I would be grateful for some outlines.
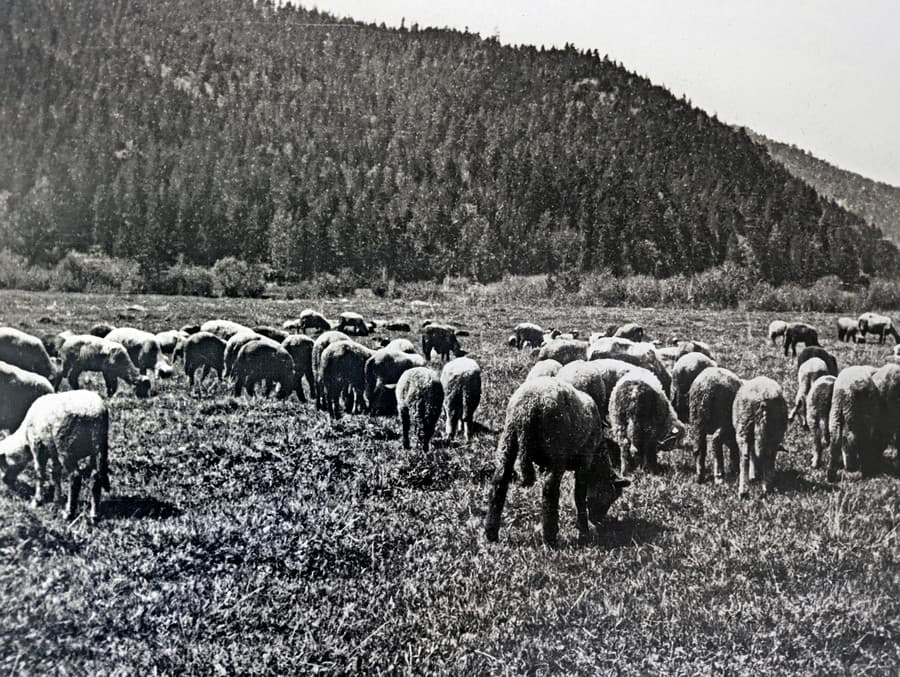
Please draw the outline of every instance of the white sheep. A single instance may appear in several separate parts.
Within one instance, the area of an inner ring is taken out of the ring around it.
[[[96,523],[99,515],[99,505],[102,490],[109,491],[108,444],[109,415],[106,405],[96,393],[83,390],[44,394],[32,404],[24,420],[14,433],[0,442],[0,463],[5,466],[4,481],[13,486],[18,475],[31,460],[34,464],[35,474],[34,506],[47,500],[45,485],[48,466],[57,501],[63,502],[62,479],[64,472],[69,481],[69,490],[66,514],[69,520],[75,517],[83,474],[78,468],[79,460],[89,459],[85,474],[89,474],[92,483],[91,490],[90,519]]]
[[[884,426],[883,434],[884,446],[892,444],[900,451],[900,365],[890,362],[878,369],[872,376],[873,381],[881,394],[883,407],[882,419]]]
[[[797,389],[794,406],[789,413],[788,418],[790,422],[799,416],[802,425],[805,429],[807,425],[805,413],[806,399],[812,385],[820,376],[833,375],[825,361],[817,357],[814,357],[803,362],[797,370]]]
[[[680,420],[687,423],[690,419],[690,411],[689,392],[694,381],[705,369],[718,366],[716,362],[706,355],[700,352],[688,352],[677,359],[672,372],[670,392],[672,404]]]
[[[119,343],[124,346],[132,361],[139,370],[141,374],[145,374],[149,371],[154,373],[161,378],[167,378],[172,375],[173,369],[162,354],[162,351],[155,334],[131,327],[121,327],[113,330],[106,335],[105,339]]]
[[[41,339],[11,327],[0,327],[0,361],[40,375],[48,379],[55,388],[57,387],[61,376],[58,368],[51,359]]]
[[[208,332],[213,334],[226,341],[234,335],[242,331],[252,331],[249,327],[229,320],[220,319],[205,321],[200,327],[200,331]]]
[[[316,381],[312,365],[312,351],[314,344],[314,339],[304,334],[290,334],[281,342],[281,346],[290,354],[294,364],[295,391],[300,402],[307,402],[303,389],[302,381],[305,377],[312,398],[316,397]]]
[[[397,411],[401,421],[403,447],[410,450],[410,429],[415,424],[419,444],[423,452],[427,452],[439,418],[444,400],[444,390],[438,374],[429,367],[413,367],[402,374],[396,386]]]
[[[829,422],[835,380],[835,376],[828,374],[819,377],[813,382],[806,396],[806,426],[812,430],[814,443],[814,453],[812,459],[812,467],[816,469],[821,467],[823,449],[830,445]]]
[[[537,357],[539,361],[552,359],[563,365],[575,360],[582,360],[586,359],[588,347],[588,343],[585,341],[570,339],[553,339],[543,344],[538,351]]]
[[[351,413],[362,413],[366,411],[365,391],[366,387],[366,361],[373,356],[374,351],[356,342],[342,340],[328,345],[320,355],[318,382],[322,390],[321,396],[332,419],[341,417],[340,401],[343,397],[345,409]]]
[[[830,455],[827,479],[832,482],[838,479],[838,469],[842,462],[845,470],[851,472],[859,469],[864,476],[873,475],[883,448],[882,439],[885,426],[883,419],[883,397],[873,379],[876,368],[866,365],[858,365],[845,368],[838,375],[834,383],[829,421]]]
[[[112,396],[116,392],[120,378],[133,386],[137,397],[148,397],[150,390],[150,380],[136,368],[124,347],[119,343],[90,335],[75,335],[66,340],[60,350],[63,362],[62,375],[73,389],[79,389],[78,378],[84,372],[100,372],[104,378],[108,396]]]
[[[697,482],[703,482],[705,473],[707,446],[707,436],[713,435],[713,477],[716,484],[724,482],[724,460],[723,447],[729,447],[729,472],[736,475],[739,462],[739,452],[732,417],[733,401],[742,383],[741,379],[731,371],[717,366],[712,366],[701,371],[692,384],[687,395],[693,438]]]
[[[621,338],[625,338],[637,342],[643,341],[644,331],[642,326],[634,322],[630,322],[619,327],[613,334],[614,337]]]
[[[35,373],[0,361],[0,430],[16,430],[23,420],[31,404],[39,397],[54,391],[52,385],[46,378]]]
[[[323,385],[321,381],[321,357],[323,353],[331,344],[343,341],[351,341],[351,337],[342,332],[330,330],[326,330],[317,337],[313,345],[312,354],[312,366],[314,377],[316,380],[316,392],[315,396],[317,409],[322,410],[326,410],[325,395]]]
[[[590,396],[597,406],[600,417],[599,423],[603,421],[608,408],[608,397],[611,390],[607,390],[604,378],[605,374],[602,366],[598,365],[597,361],[591,362],[584,360],[576,360],[563,366],[556,375],[559,380],[568,383],[580,391]]]
[[[768,327],[768,336],[773,346],[776,345],[777,339],[784,336],[787,329],[788,323],[782,320],[773,320]]]
[[[742,498],[749,496],[748,482],[758,478],[762,481],[764,493],[770,493],[774,479],[775,459],[788,425],[787,406],[780,384],[767,377],[761,376],[744,382],[735,396],[732,411],[732,421],[740,454],[738,495]]]
[[[179,343],[187,340],[190,334],[182,330],[169,330],[157,333],[155,337],[162,353],[174,362],[176,349]]]
[[[482,370],[476,361],[468,357],[460,357],[447,362],[444,366],[441,373],[441,384],[443,388],[447,438],[452,440],[456,433],[458,425],[462,422],[464,440],[467,444],[471,439],[475,411],[479,405],[482,393]]]
[[[635,342],[621,338],[604,338],[591,345],[586,356],[589,361],[601,359],[615,359],[631,363],[644,368],[652,372],[660,382],[666,394],[670,393],[671,383],[671,376],[660,358],[654,345],[648,342]]]
[[[556,376],[562,367],[563,366],[559,361],[552,359],[545,359],[539,361],[531,368],[526,377],[525,381],[544,376]]]

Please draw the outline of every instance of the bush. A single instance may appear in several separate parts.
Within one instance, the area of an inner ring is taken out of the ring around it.
[[[61,291],[74,292],[106,292],[139,293],[145,288],[139,265],[134,261],[113,258],[100,254],[86,254],[70,251],[58,263],[55,269],[53,287]]]
[[[210,269],[204,267],[182,263],[178,263],[171,266],[162,274],[154,291],[165,294],[200,296],[214,296],[215,284],[214,276]]]
[[[212,268],[212,275],[216,293],[221,296],[254,298],[261,296],[265,289],[265,267],[258,264],[251,264],[233,257],[226,257],[217,261]]]
[[[15,254],[6,249],[0,251],[0,288],[9,289],[19,289],[33,291],[45,291],[51,288],[54,276],[50,270],[35,266],[30,266],[26,258]]]

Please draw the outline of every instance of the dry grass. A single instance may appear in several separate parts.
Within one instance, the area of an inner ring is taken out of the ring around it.
[[[512,488],[498,545],[487,545],[481,532],[496,435],[484,434],[468,447],[440,442],[431,458],[402,450],[395,420],[348,416],[333,426],[324,415],[297,403],[231,398],[222,384],[198,394],[181,374],[143,402],[126,392],[112,397],[111,494],[104,499],[102,523],[93,529],[81,518],[68,525],[53,507],[29,508],[30,474],[25,473],[18,492],[0,492],[0,669],[17,672],[250,672],[328,672],[579,673],[896,673],[900,660],[900,499],[895,459],[884,476],[830,487],[821,471],[810,471],[811,436],[792,425],[778,468],[777,495],[739,502],[734,485],[694,484],[688,447],[663,456],[668,469],[660,476],[639,476],[614,508],[596,545],[577,547],[570,484],[563,488],[560,550],[548,550],[539,543],[539,488]],[[584,329],[636,318],[657,338],[674,333],[710,340],[721,363],[745,377],[765,373],[781,382],[791,400],[796,388],[791,364],[762,338],[772,314],[534,307],[524,298],[515,307],[453,305],[413,313],[406,302],[370,299],[320,303],[331,316],[346,307],[379,317],[434,317],[455,321],[473,332],[464,342],[483,366],[486,391],[478,419],[495,431],[501,427],[505,402],[530,367],[530,358],[504,346],[509,328],[522,319]],[[156,330],[216,317],[271,324],[298,314],[305,302],[36,294],[0,292],[0,322],[36,332],[85,329],[99,319]],[[888,347],[833,345],[841,364],[882,362]],[[831,317],[806,314],[830,338]],[[125,310],[137,302],[149,312]]]

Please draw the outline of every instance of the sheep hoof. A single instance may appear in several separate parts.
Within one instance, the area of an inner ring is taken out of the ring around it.
[[[743,500],[749,499],[750,493],[749,495],[749,491],[745,489],[746,490],[741,490],[739,493],[739,497],[742,501]]]
[[[485,536],[487,541],[492,542],[497,542],[499,534],[499,527],[485,527]]]

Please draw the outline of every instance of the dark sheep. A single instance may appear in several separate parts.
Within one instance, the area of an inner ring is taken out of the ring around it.
[[[432,323],[424,327],[422,338],[423,353],[427,361],[430,359],[432,349],[437,353],[442,360],[448,361],[451,351],[457,358],[467,354],[462,350],[458,341],[458,331],[455,327],[448,325]]]
[[[350,341],[351,339],[346,333],[331,330],[327,330],[319,335],[315,340],[312,352],[312,365],[314,376],[316,380],[316,391],[315,398],[317,410],[326,410],[323,386],[320,379],[321,369],[321,356],[325,349],[334,343],[342,341]]]
[[[787,356],[790,350],[792,355],[797,356],[796,345],[803,342],[806,346],[819,346],[817,330],[812,326],[808,324],[800,322],[789,323],[784,334],[784,355]]]
[[[202,325],[198,324],[186,324],[180,328],[180,332],[181,331],[189,335],[192,335],[200,332]]]
[[[341,406],[340,399],[344,399],[344,408],[351,413],[362,413],[366,411],[365,391],[366,387],[365,367],[368,359],[373,356],[373,351],[354,341],[338,341],[328,346],[321,354],[318,380],[321,385],[326,408],[331,417],[335,419],[341,417]]]
[[[294,365],[295,392],[302,403],[307,401],[303,390],[302,381],[305,377],[310,392],[310,396],[314,399],[316,395],[316,381],[312,365],[312,352],[315,341],[310,337],[304,334],[293,334],[288,336],[282,341],[281,346],[291,355]]]
[[[543,344],[545,332],[539,325],[527,322],[517,324],[513,331],[514,343],[515,347],[520,350],[524,347],[526,343],[533,348],[539,347]]]
[[[249,396],[254,396],[256,384],[264,383],[264,395],[268,396],[277,385],[276,397],[281,400],[286,399],[294,389],[294,364],[289,353],[278,344],[268,339],[262,338],[251,341],[242,347],[238,354],[232,369],[232,374],[235,381],[234,396],[239,397],[245,388]]]
[[[96,324],[95,324],[90,328],[88,332],[89,334],[97,337],[104,338],[117,327],[105,322],[101,322]]]
[[[385,324],[385,328],[389,331],[402,332],[406,332],[408,333],[412,331],[410,324],[407,322],[399,320],[395,320]]]
[[[807,360],[814,358],[820,358],[825,364],[830,375],[836,376],[839,372],[837,360],[835,356],[820,346],[805,346],[798,355],[797,360],[797,372],[800,368]]]
[[[444,390],[439,376],[430,367],[414,367],[403,373],[396,386],[397,409],[401,422],[403,447],[410,450],[410,429],[415,424],[419,445],[423,452],[427,453],[440,415],[444,399]]]
[[[256,340],[266,338],[249,329],[234,334],[227,339],[224,356],[224,376],[227,378],[232,376],[233,366],[241,349],[250,342]],[[272,339],[265,339],[270,341]]]
[[[362,315],[358,313],[348,311],[340,314],[336,328],[337,331],[342,331],[348,335],[359,336],[369,336],[370,330]]]
[[[413,367],[425,366],[426,360],[421,356],[415,353],[401,352],[385,348],[381,348],[373,353],[365,365],[366,399],[369,406],[369,412],[372,416],[381,415],[394,415],[396,399],[393,393],[387,396],[391,386],[395,386],[404,372]]]
[[[184,367],[190,386],[194,385],[195,371],[202,369],[199,380],[200,382],[208,376],[211,371],[215,371],[219,379],[223,379],[225,368],[224,360],[226,347],[226,342],[214,334],[207,332],[197,332],[189,336],[182,344],[182,350],[184,358]]]

